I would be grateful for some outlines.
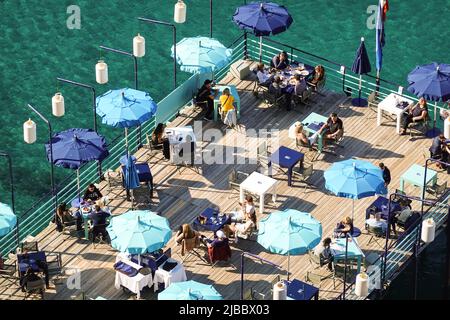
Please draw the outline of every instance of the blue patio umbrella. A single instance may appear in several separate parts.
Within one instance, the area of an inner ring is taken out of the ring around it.
[[[2,203],[0,203],[0,237],[2,237],[6,235],[10,232],[16,227],[17,223],[17,218],[10,206]]]
[[[168,220],[150,211],[130,211],[121,215],[112,218],[107,229],[109,235],[111,239],[111,243],[112,247],[122,252],[126,252],[130,254],[138,254],[151,253],[164,247],[170,239],[172,234]]]
[[[156,113],[157,109],[157,105],[150,96],[149,93],[128,88],[111,90],[102,95],[97,98],[97,106],[96,111],[98,115],[102,117],[102,123],[117,128],[125,128],[126,144],[126,150],[128,150],[128,128],[141,125],[143,123],[151,119]]]
[[[359,89],[358,98],[352,99],[352,105],[356,106],[363,107],[367,106],[367,100],[361,98],[362,82],[362,74],[366,74],[371,72],[371,67],[370,62],[365,45],[364,38],[361,38],[361,42],[356,54],[352,67],[352,72],[360,75],[359,82]]]
[[[274,212],[264,219],[260,221],[259,226],[258,239],[258,243],[271,252],[279,254],[288,255],[288,276],[289,274],[289,265],[290,255],[299,255],[305,253],[319,244],[322,236],[322,224],[308,213],[302,212],[292,209],[282,211]]]
[[[353,220],[354,212],[354,200],[372,196],[376,194],[386,194],[387,192],[384,182],[382,170],[378,167],[369,162],[355,159],[347,160],[335,163],[324,173],[325,181],[326,181],[325,188],[340,197],[353,199],[352,218]]]
[[[227,48],[221,43],[218,40],[206,37],[199,37],[185,38],[176,44],[177,48],[177,62],[181,65],[180,69],[183,71],[193,73],[212,73],[228,64],[232,55],[232,50]],[[172,58],[174,54],[174,47],[172,47]]]
[[[165,290],[158,294],[158,300],[223,300],[223,298],[220,294],[212,285],[208,285],[204,284],[194,281],[188,281],[173,283],[167,288]]]
[[[434,62],[426,65],[417,66],[414,70],[410,72],[407,79],[409,83],[408,91],[414,94],[418,97],[422,97],[429,101],[435,101],[434,114],[434,123],[432,132],[426,134],[433,137],[441,132],[436,127],[437,102],[441,101],[444,102],[450,100],[450,64],[439,64]]]
[[[80,198],[80,185],[79,170],[81,166],[91,161],[103,161],[109,154],[105,138],[91,129],[72,128],[68,130],[55,134],[50,142],[45,145],[48,162],[51,158],[50,153],[50,143],[52,144],[53,154],[53,164],[60,167],[76,170],[77,172],[77,178],[78,198]]]
[[[285,7],[272,2],[255,2],[237,8],[232,18],[233,21],[237,24],[239,28],[251,33],[260,38],[260,61],[262,58],[262,37],[265,36],[275,35],[284,32],[289,28],[293,21],[293,19]]]

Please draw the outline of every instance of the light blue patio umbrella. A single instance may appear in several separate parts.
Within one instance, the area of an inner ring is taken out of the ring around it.
[[[177,56],[176,58],[181,70],[190,73],[213,73],[228,64],[232,55],[232,50],[227,48],[221,43],[218,40],[206,37],[199,37],[184,38],[176,45]],[[172,47],[172,52],[171,56],[173,57],[174,53],[174,47]]]
[[[112,247],[122,252],[126,252],[130,254],[136,254],[151,253],[164,247],[170,239],[172,234],[168,220],[150,211],[130,211],[121,215],[111,218],[110,225],[106,228],[111,239],[111,243]]]
[[[292,209],[275,212],[271,214],[266,218],[260,221],[259,226],[258,239],[258,243],[271,252],[279,254],[288,255],[288,277],[289,271],[290,255],[300,255],[305,253],[319,244],[322,236],[322,224],[308,213],[302,212]]]
[[[386,194],[387,192],[384,182],[382,170],[378,167],[367,161],[352,159],[347,160],[335,163],[324,173],[325,181],[326,181],[325,188],[339,197],[350,198],[353,200],[352,207],[352,220],[354,216],[354,200],[369,197],[378,194]]]
[[[157,110],[157,105],[147,92],[137,90],[128,88],[123,88],[125,89],[110,90],[97,98],[97,104],[96,111],[98,115],[102,117],[102,123],[117,128],[125,128],[126,148],[128,151],[128,133],[127,129],[131,127],[138,126],[151,119],[155,114]]]
[[[0,237],[2,237],[8,234],[9,233],[16,227],[17,223],[17,218],[10,206],[6,204],[0,203]]]
[[[173,283],[167,288],[165,290],[158,294],[158,300],[223,300],[223,298],[220,294],[212,285],[208,285],[204,284],[191,280],[189,281]]]

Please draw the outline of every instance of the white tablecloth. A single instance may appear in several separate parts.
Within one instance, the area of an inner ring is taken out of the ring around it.
[[[412,104],[413,100],[400,96],[394,93],[391,93],[382,101],[378,104],[377,121],[377,125],[379,126],[381,125],[382,115],[383,111],[387,112],[391,114],[395,114],[397,116],[396,125],[396,129],[397,133],[400,133],[401,115],[404,111],[403,109],[397,107],[397,103],[398,104],[402,102],[407,102],[408,104]]]
[[[179,262],[173,259],[169,258],[166,262],[168,261],[173,262],[177,262],[178,264],[175,268],[168,272],[163,269],[162,268],[164,264],[158,268],[155,273],[154,280],[153,278],[154,289],[155,293],[158,289],[158,283],[164,283],[165,288],[169,287],[171,283],[182,282],[187,281],[187,278],[184,266]]]
[[[135,277],[130,277],[120,272],[116,271],[115,284],[116,289],[121,289],[121,285],[137,295],[137,298],[140,299],[140,291],[147,286],[150,288],[153,283],[152,274],[150,273],[147,275],[143,275],[139,273]],[[142,267],[136,264],[129,260],[125,259],[118,259],[118,261],[122,261],[127,264],[138,270],[140,270]]]

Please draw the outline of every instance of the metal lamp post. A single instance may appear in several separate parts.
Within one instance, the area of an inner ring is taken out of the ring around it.
[[[58,201],[58,197],[55,186],[54,172],[53,153],[52,141],[52,136],[53,136],[51,123],[38,111],[30,104],[26,105],[36,114],[48,125],[49,135],[50,156],[51,168],[51,183],[52,193],[54,201],[54,205],[55,213],[56,214],[57,205]],[[35,141],[31,142],[32,143]]]
[[[163,21],[146,18],[140,17],[139,16],[138,20],[146,23],[153,24],[165,25],[166,26],[172,27],[173,31],[173,45],[174,49],[173,66],[174,85],[174,89],[176,89],[177,85],[177,69],[176,50],[177,38],[176,31],[176,27],[174,24]]]
[[[8,162],[9,170],[10,183],[11,195],[11,206],[13,213],[17,213],[15,211],[15,203],[14,188],[13,171],[12,166],[12,162],[11,158],[9,154],[3,151],[0,151],[0,156],[7,158]],[[16,240],[18,247],[20,242],[19,239],[19,223],[17,219],[16,228]]]
[[[137,57],[132,53],[120,50],[107,47],[103,46],[100,46],[100,48],[106,51],[107,51],[119,54],[133,58],[134,64],[134,85],[135,83],[134,89],[138,91],[138,64]],[[138,147],[142,147],[142,136],[141,127],[139,124],[138,131]]]
[[[75,86],[84,88],[89,89],[90,89],[92,93],[93,123],[93,129],[97,134],[98,132],[97,122],[96,105],[96,91],[94,87],[93,86],[77,82],[57,77],[57,81],[64,83],[70,84]],[[101,163],[97,162],[98,169],[98,173],[100,180],[102,177],[102,170]]]
[[[282,267],[268,260],[254,254],[252,254],[248,252],[243,251],[241,255],[241,262],[240,260],[241,268],[241,276],[240,295],[240,300],[244,300],[244,257],[247,256],[251,258],[256,259],[279,269],[282,269]]]

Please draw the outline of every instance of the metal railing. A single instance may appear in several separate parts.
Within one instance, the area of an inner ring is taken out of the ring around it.
[[[296,61],[313,66],[320,65],[324,66],[326,78],[326,87],[331,90],[337,92],[342,92],[349,95],[358,93],[359,87],[360,75],[356,74],[351,71],[351,67],[305,51],[286,44],[284,44],[269,38],[263,37],[262,50],[262,62],[268,66],[273,57],[281,51],[286,51],[290,61]],[[375,76],[368,74],[362,76],[361,95],[367,97],[373,92],[377,91],[377,101],[380,101],[390,94],[393,93],[416,102],[419,101],[417,97],[408,93],[402,85],[381,78],[378,85]],[[443,119],[440,118],[440,112],[449,108],[435,104],[429,108],[429,119],[434,121],[437,128],[443,130]],[[253,38],[248,38],[247,42],[248,54],[249,58],[256,61],[259,60],[259,41]]]

